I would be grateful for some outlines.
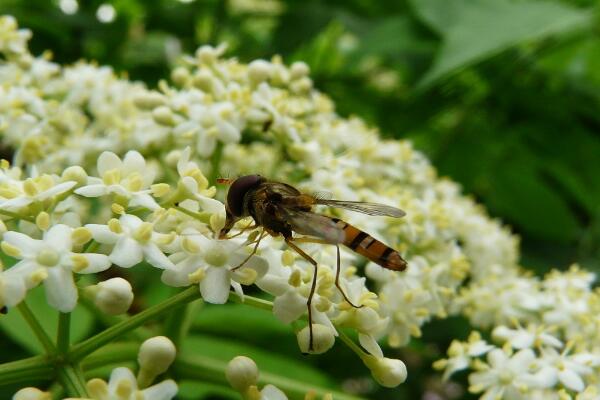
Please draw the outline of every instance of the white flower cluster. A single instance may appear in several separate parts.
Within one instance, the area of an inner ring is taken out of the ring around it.
[[[524,274],[518,265],[518,239],[449,181],[438,177],[426,158],[407,141],[383,140],[358,118],[343,119],[335,113],[331,100],[314,89],[307,65],[298,61],[287,68],[278,57],[246,64],[222,57],[226,47],[201,47],[172,71],[170,84],[163,80],[156,91],[117,77],[109,68],[83,63],[63,68],[43,57],[31,57],[26,46],[27,34],[18,30],[13,18],[0,17],[0,129],[2,145],[15,150],[14,166],[0,165],[0,214],[4,236],[2,251],[20,261],[0,274],[0,305],[13,306],[23,299],[27,290],[43,281],[50,304],[66,313],[76,305],[77,292],[71,273],[92,273],[115,265],[126,269],[143,262],[163,270],[162,281],[171,286],[198,285],[205,301],[226,303],[231,288],[243,297],[242,286],[254,284],[273,296],[273,313],[288,324],[305,316],[314,270],[312,265],[287,249],[279,238],[267,238],[242,268],[235,268],[248,256],[255,234],[219,241],[216,236],[224,223],[224,204],[214,199],[217,189],[208,182],[223,170],[233,174],[257,174],[291,183],[308,192],[330,191],[335,198],[383,203],[406,210],[406,218],[396,219],[328,210],[402,252],[409,265],[403,273],[386,270],[371,262],[365,266],[366,275],[377,283],[376,291],[369,290],[358,272],[365,260],[348,251],[343,251],[340,283],[351,302],[364,307],[353,308],[335,287],[336,252],[334,246],[302,245],[320,266],[311,310],[315,339],[314,353],[328,350],[340,326],[358,331],[363,360],[379,383],[393,387],[407,378],[404,363],[384,357],[377,340],[386,336],[389,346],[400,347],[421,334],[421,326],[431,319],[464,313],[476,327],[494,328],[507,344],[502,350],[479,340],[454,345],[444,365],[447,374],[469,367],[484,366],[475,357],[488,355],[488,372],[498,367],[520,373],[526,360],[538,366],[526,371],[537,378],[499,385],[490,376],[506,379],[507,374],[472,373],[472,391],[508,398],[514,392],[564,390],[589,393],[596,364],[599,296],[591,290],[592,275],[575,269],[539,279]],[[558,372],[542,383],[535,372],[577,355],[589,361],[566,377]],[[517,324],[536,336],[529,346],[517,347],[504,326]],[[298,332],[299,346],[306,350],[306,331]],[[251,221],[240,221],[239,229]]]
[[[86,385],[90,398],[65,398],[65,400],[171,400],[176,396],[178,389],[177,383],[170,379],[151,385],[157,376],[165,372],[174,361],[176,350],[174,344],[167,338],[163,336],[157,336],[149,339],[142,343],[138,353],[139,370],[137,378],[129,368],[123,367],[116,368],[112,371],[108,382],[98,378],[90,379]],[[33,387],[28,387],[20,390],[13,396],[13,400],[49,400],[53,397],[49,392],[45,392]]]

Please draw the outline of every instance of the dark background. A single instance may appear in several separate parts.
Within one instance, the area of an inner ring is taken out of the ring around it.
[[[299,59],[309,63],[317,88],[333,97],[340,115],[358,115],[380,129],[383,136],[412,140],[417,148],[426,153],[441,174],[461,183],[465,191],[486,206],[491,215],[508,223],[522,239],[522,265],[539,274],[577,262],[594,271],[600,270],[600,34],[597,2],[589,0],[554,1],[452,0],[371,1],[363,0],[311,1],[196,0],[191,2],[126,0],[109,2],[117,12],[114,21],[102,24],[95,13],[102,2],[82,1],[74,14],[68,15],[61,11],[59,1],[35,0],[1,0],[0,12],[14,15],[22,26],[34,31],[31,47],[35,55],[49,48],[61,65],[83,58],[107,64],[151,85],[166,77],[180,52],[191,53],[201,44],[229,43],[228,54],[245,61],[281,54],[286,64]],[[429,358],[440,355],[416,342],[411,345],[414,354],[407,354],[412,385],[405,389],[417,394],[433,386],[411,368],[411,356],[426,370]],[[437,341],[443,349],[461,322],[455,322],[430,331],[427,340]],[[335,363],[347,356],[341,349],[335,358],[319,360],[335,372]],[[378,395],[385,399],[390,392],[380,391]]]

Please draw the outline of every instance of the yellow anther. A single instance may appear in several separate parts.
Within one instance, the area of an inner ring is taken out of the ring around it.
[[[170,244],[175,240],[177,236],[174,231],[169,233],[170,234],[165,234],[157,236],[156,242],[157,244],[166,245]]]
[[[21,253],[19,249],[16,247],[10,244],[5,241],[1,242],[0,247],[3,252],[9,256],[16,258],[20,257]]]
[[[244,285],[249,285],[253,284],[256,280],[258,276],[258,274],[254,269],[250,268],[241,268],[237,270],[237,271],[239,282]]]
[[[171,189],[170,185],[166,183],[157,183],[159,184],[155,184],[151,185],[151,189],[152,195],[158,198],[163,197],[168,194],[170,193]]]
[[[92,398],[97,398],[99,399],[104,398],[108,398],[109,394],[108,387],[107,383],[101,379],[97,378],[94,378],[87,382],[86,387],[89,394]]]
[[[281,256],[281,261],[284,266],[291,266],[294,264],[295,260],[295,254],[290,250],[284,250]]]
[[[42,267],[37,269],[29,275],[28,279],[31,283],[33,286],[37,285],[41,282],[42,282],[48,277],[48,273],[45,268]]]
[[[192,273],[188,274],[188,278],[191,284],[196,284],[200,282],[204,278],[206,274],[204,268],[200,268],[198,269]]]
[[[72,270],[75,272],[80,272],[85,269],[89,266],[89,262],[87,258],[80,254],[74,254],[71,258],[72,263],[73,261],[73,266]]]
[[[87,228],[83,227],[79,227],[79,228],[74,229],[72,233],[72,239],[75,245],[82,245],[86,243],[90,240],[92,239],[92,235],[91,231]]]
[[[23,186],[24,193],[28,196],[32,197],[38,194],[40,192],[39,191],[33,179],[29,178],[24,181]]]
[[[131,383],[129,380],[123,379],[118,382],[117,387],[115,392],[119,398],[128,399],[130,398],[133,391],[132,381]]]
[[[54,186],[54,179],[51,175],[45,174],[35,180],[35,182],[38,188],[41,188],[42,191],[48,190]]]
[[[297,287],[301,286],[302,282],[302,278],[300,270],[295,269],[291,274],[288,280],[288,282],[291,286],[296,287]]]
[[[4,170],[8,170],[10,167],[10,162],[8,160],[4,159],[0,159],[0,168]]]
[[[116,168],[105,172],[102,177],[103,183],[106,185],[112,185],[119,184],[121,180],[121,170]]]
[[[40,212],[36,217],[35,221],[36,225],[40,230],[45,231],[49,228],[50,224],[50,217],[48,213],[46,212]]]
[[[139,241],[137,242],[145,243],[151,240],[153,231],[153,224],[148,222],[143,222],[139,228],[136,231],[133,236],[135,240]]]
[[[316,303],[315,302],[315,307],[318,311],[323,312],[328,312],[331,307],[331,303],[327,298],[323,297],[319,297]]]
[[[114,218],[113,218],[109,220],[107,224],[108,227],[111,232],[119,234],[123,232],[123,230],[119,220]]]
[[[200,251],[200,247],[197,245],[195,241],[187,237],[184,237],[181,243],[182,243],[182,247],[185,251],[189,253],[194,254],[198,253]]]
[[[142,190],[143,186],[143,177],[137,172],[132,172],[128,177],[128,182],[127,186],[130,191],[136,192]]]
[[[118,215],[122,215],[125,214],[125,208],[121,205],[117,203],[113,203],[111,206],[111,210],[114,214]]]

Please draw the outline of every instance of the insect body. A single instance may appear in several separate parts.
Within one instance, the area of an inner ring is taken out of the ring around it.
[[[311,212],[314,205],[323,205],[350,210],[376,216],[402,217],[406,214],[398,208],[376,203],[330,200],[302,193],[292,186],[281,182],[270,181],[259,175],[247,175],[234,180],[222,179],[218,182],[231,184],[227,195],[226,206],[227,215],[225,225],[220,234],[220,238],[226,238],[228,233],[239,219],[251,216],[256,224],[245,228],[244,230],[262,227],[262,231],[255,243],[254,249],[247,260],[256,252],[261,239],[267,233],[273,236],[282,236],[287,244],[315,267],[311,290],[307,301],[309,318],[310,338],[310,347],[312,351],[312,317],[311,302],[316,286],[317,262],[300,248],[296,243],[306,242],[330,244],[337,246],[337,266],[335,283],[346,301],[354,306],[347,297],[339,284],[340,263],[339,244],[343,244],[352,250],[385,268],[401,272],[407,267],[407,263],[398,252],[365,232],[339,219]],[[304,237],[294,237],[293,233],[304,235]],[[233,269],[242,267],[245,262]]]

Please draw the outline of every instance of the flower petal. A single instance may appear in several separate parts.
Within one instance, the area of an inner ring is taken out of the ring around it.
[[[108,256],[102,254],[88,253],[77,254],[86,258],[88,262],[88,267],[78,272],[83,274],[94,273],[104,271],[109,268],[112,264]]]
[[[169,260],[167,256],[163,253],[155,243],[149,243],[143,246],[143,251],[146,261],[156,268],[167,269],[171,269],[175,268],[174,264]]]
[[[285,323],[290,323],[298,319],[307,309],[306,298],[302,297],[294,290],[289,290],[284,294],[276,298],[273,305],[273,312],[275,316]]]
[[[109,256],[111,262],[123,268],[129,268],[139,263],[143,260],[143,251],[138,242],[126,236],[121,236]]]
[[[176,383],[172,380],[165,380],[142,391],[145,400],[171,400],[176,395],[178,391],[178,387]]]
[[[44,282],[46,297],[48,304],[64,313],[72,311],[75,307],[77,303],[77,289],[75,285],[71,271],[61,267],[54,267],[50,268],[47,268],[48,276]]]
[[[104,244],[115,244],[119,238],[120,235],[110,230],[107,225],[93,224],[88,224],[84,226],[90,230],[94,239],[98,242]]]
[[[114,169],[122,169],[122,162],[120,158],[114,153],[109,151],[103,151],[98,158],[97,164],[97,168],[99,176],[103,176],[105,172]]]
[[[86,197],[99,197],[107,194],[108,190],[107,186],[103,184],[93,184],[91,185],[87,185],[79,188],[75,190],[76,194]]]
[[[3,240],[9,244],[15,247],[20,251],[23,258],[35,257],[38,252],[40,251],[43,246],[43,241],[34,239],[22,233],[13,231],[8,231],[3,236]]]
[[[203,299],[207,302],[215,304],[223,304],[227,302],[228,297],[231,284],[230,276],[230,272],[227,268],[219,267],[208,267],[205,276],[200,283],[200,291]]]
[[[60,253],[70,252],[72,248],[72,241],[71,236],[72,232],[72,228],[66,225],[62,224],[58,224],[51,227],[44,235],[44,244],[51,247],[54,250]]]

